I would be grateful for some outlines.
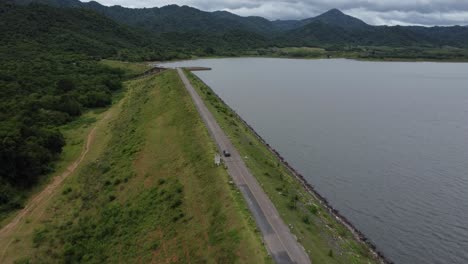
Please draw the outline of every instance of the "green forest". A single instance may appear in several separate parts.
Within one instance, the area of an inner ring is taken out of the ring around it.
[[[65,143],[63,136],[57,128],[79,116],[86,108],[108,106],[111,102],[112,92],[121,89],[122,72],[100,65],[94,56],[110,56],[114,52],[104,43],[94,40],[84,34],[58,27],[67,20],[45,7],[36,7],[24,8],[1,4],[0,11],[2,18],[0,24],[0,140],[0,212],[7,212],[21,207],[24,199],[23,192],[38,182],[41,176],[52,171],[51,162],[56,159]],[[83,22],[90,22],[83,13],[72,11],[69,16],[78,19],[83,14]],[[61,34],[56,34],[61,30]]]

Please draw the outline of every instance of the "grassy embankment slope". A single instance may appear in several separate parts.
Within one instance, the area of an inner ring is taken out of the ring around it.
[[[132,78],[142,74],[151,68],[147,63],[142,63],[126,62],[113,60],[103,59],[105,60],[101,60],[101,63],[112,68],[116,68],[124,71],[124,77],[127,78]]]
[[[192,73],[187,72],[189,79],[202,97],[210,110],[242,155],[249,157],[244,160],[251,171],[277,208],[286,224],[290,225],[292,231],[309,254],[313,263],[373,263],[377,262],[366,245],[356,241],[350,231],[334,219],[319,203],[313,196],[309,194],[272,153],[254,135],[222,101],[215,95],[213,91]]]
[[[72,262],[100,263],[105,262],[145,262],[164,263],[172,261],[222,263],[230,262],[257,263],[270,262],[253,222],[241,197],[228,183],[228,175],[222,167],[215,167],[213,163],[215,148],[177,74],[173,70],[157,75],[130,81],[125,84],[127,90],[122,102],[112,108],[113,115],[97,129],[95,143],[78,171],[68,179],[49,203],[44,213],[27,220],[22,229],[28,231],[18,232],[1,263],[7,263],[19,260],[37,263]]]

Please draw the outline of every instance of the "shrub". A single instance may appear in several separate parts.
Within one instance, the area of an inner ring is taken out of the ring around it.
[[[38,247],[39,247],[41,243],[45,240],[45,236],[48,231],[48,230],[44,228],[42,229],[38,229],[34,231],[33,238],[33,246],[37,248]]]
[[[309,211],[313,214],[316,215],[318,212],[318,207],[314,204],[312,204],[308,206]]]
[[[68,193],[72,192],[72,188],[70,187],[66,187],[68,188],[65,188],[62,192],[63,195],[67,195]]]

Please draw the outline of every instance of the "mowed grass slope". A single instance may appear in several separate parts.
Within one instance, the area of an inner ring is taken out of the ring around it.
[[[189,97],[175,71],[168,71],[159,75],[126,82],[127,92],[120,108],[107,131],[97,136],[96,145],[100,150],[94,152],[77,174],[69,179],[54,198],[31,237],[22,238],[21,243],[30,246],[13,256],[21,262],[44,263],[188,263],[259,263],[270,262],[254,224],[239,193],[229,183],[228,175],[222,167],[215,167],[213,163],[215,148]]]
[[[187,72],[188,77],[194,87],[204,100],[208,107],[241,154],[245,162],[274,204],[285,222],[307,251],[313,263],[378,263],[366,245],[355,240],[349,230],[335,220],[333,216],[328,213],[313,196],[309,194],[286,168],[277,157],[273,155],[261,141],[245,126],[234,112],[218,98],[214,92],[192,73]]]

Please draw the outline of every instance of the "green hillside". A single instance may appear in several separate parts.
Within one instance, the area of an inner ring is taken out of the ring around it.
[[[333,9],[318,16],[300,20],[278,21],[272,21],[259,17],[243,17],[224,11],[208,12],[185,6],[170,5],[159,8],[132,9],[119,6],[106,7],[96,2],[83,3],[77,0],[14,0],[18,3],[24,4],[34,2],[39,2],[62,7],[79,7],[93,10],[126,25],[141,28],[157,34],[172,32],[183,33],[201,33],[203,38],[208,38],[214,34],[221,34],[233,31],[240,31],[261,35],[269,40],[264,44],[268,46],[297,46],[297,45],[325,47],[333,45],[342,47],[349,46],[361,46],[426,47],[439,48],[445,46],[449,46],[461,48],[468,48],[468,28],[459,26],[447,27],[381,26],[371,26],[358,19],[343,13],[337,9]],[[249,49],[257,46],[248,46]]]
[[[350,30],[356,30],[369,28],[373,27],[360,20],[351,16],[345,14],[337,9],[332,9],[318,16],[303,20],[301,22],[302,25],[306,25],[313,22],[325,24],[327,25],[339,27]]]
[[[0,27],[1,49],[10,51],[1,54],[11,56],[21,56],[26,52],[44,52],[51,53],[66,52],[83,54],[93,56],[105,57],[116,56],[122,49],[140,49],[144,47],[155,47],[153,40],[137,30],[122,25],[96,13],[81,9],[60,9],[42,5],[21,6],[5,3],[1,3],[0,8],[2,15]]]

